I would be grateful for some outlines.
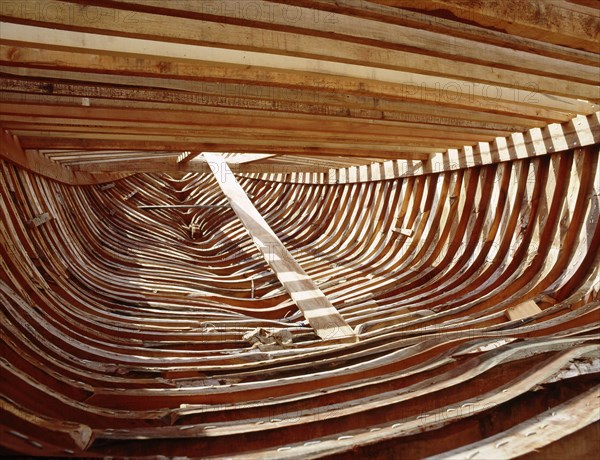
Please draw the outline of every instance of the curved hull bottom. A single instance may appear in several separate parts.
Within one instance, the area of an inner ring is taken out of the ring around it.
[[[277,236],[356,334],[357,340],[350,343],[319,338],[289,297],[225,199],[212,175],[190,174],[178,179],[161,174],[132,176],[104,186],[67,186],[1,163],[0,282],[2,330],[0,446],[3,454],[62,456],[175,456],[258,459],[269,458],[591,458],[597,454],[599,406],[598,353],[600,244],[600,175],[597,146],[552,155],[429,175],[352,184],[296,184],[239,177],[240,184]]]

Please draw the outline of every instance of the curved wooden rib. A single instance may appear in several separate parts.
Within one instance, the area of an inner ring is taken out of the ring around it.
[[[83,171],[76,171],[52,161],[35,151],[24,152],[21,147],[18,138],[5,129],[0,129],[0,159],[9,161],[23,168],[61,182],[72,185],[85,185],[109,182],[126,176],[128,174],[108,173],[90,173]]]
[[[597,145],[552,155],[384,181],[338,184],[293,184],[239,176],[240,183],[270,227],[357,334],[360,341],[326,346],[314,333],[257,250],[209,174],[189,174],[178,180],[166,175],[136,175],[115,182],[113,186],[67,186],[1,162],[0,289],[2,340],[0,445],[3,453],[85,456],[175,455],[253,458],[307,458],[358,455],[371,458],[446,456],[519,456],[533,451],[561,452],[561,444],[580,434],[578,456],[591,455],[597,411],[598,331],[600,324],[600,170]],[[534,306],[533,313],[511,320],[506,310]],[[144,209],[140,205],[219,205]],[[45,213],[50,217],[32,226],[32,219]],[[565,432],[559,420],[573,420]]]

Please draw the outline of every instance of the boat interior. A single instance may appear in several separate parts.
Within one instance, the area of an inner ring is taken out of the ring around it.
[[[591,459],[600,446],[600,9],[595,0],[396,0],[0,0],[0,456],[81,458],[396,459]]]

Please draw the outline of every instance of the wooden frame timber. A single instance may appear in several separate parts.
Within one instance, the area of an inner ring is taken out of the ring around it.
[[[287,184],[240,177],[240,184],[282,240],[361,340],[327,346],[306,323],[234,214],[216,207],[139,209],[143,205],[225,205],[226,199],[212,175],[195,174],[176,179],[166,175],[134,175],[115,182],[112,188],[64,185],[3,161],[0,231],[2,326],[2,447],[5,451],[59,456],[185,454],[255,458],[311,457],[347,453],[384,457],[401,447],[409,458],[492,449],[517,455],[532,451],[565,452],[564,433],[560,420],[570,419],[568,440],[577,435],[576,457],[586,458],[596,445],[593,430],[598,411],[588,410],[596,392],[599,255],[599,158],[597,145],[553,154],[419,176],[353,184]],[[525,302],[534,302],[540,311],[527,318],[509,320],[505,312]],[[53,218],[39,227],[28,226],[30,219],[46,212]],[[256,331],[265,342],[255,348],[243,338]],[[244,436],[244,451],[231,444],[231,437]],[[430,442],[444,433],[444,442]]]

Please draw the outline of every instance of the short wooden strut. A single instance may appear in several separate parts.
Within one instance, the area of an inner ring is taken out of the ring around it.
[[[356,340],[354,332],[324,294],[293,257],[273,231],[252,203],[236,179],[223,156],[216,153],[203,153],[218,183],[232,207],[265,259],[295,303],[301,311],[318,336],[325,340],[339,339]]]

